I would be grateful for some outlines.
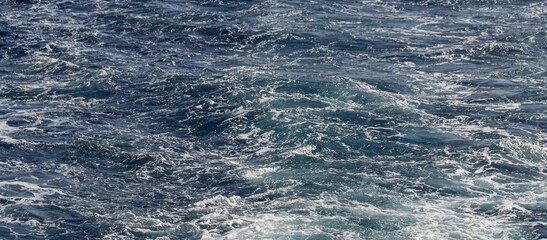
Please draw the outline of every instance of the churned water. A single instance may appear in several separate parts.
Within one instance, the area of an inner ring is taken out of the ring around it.
[[[278,0],[248,1],[210,1],[0,0],[0,239],[535,239],[547,238],[547,1],[520,0],[428,0],[300,1]]]

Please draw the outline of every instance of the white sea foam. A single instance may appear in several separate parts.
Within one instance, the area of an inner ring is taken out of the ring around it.
[[[13,144],[16,144],[22,142],[24,141],[22,140],[15,139],[9,136],[11,134],[19,130],[19,129],[20,128],[8,126],[6,121],[1,121],[0,119],[0,139],[2,139],[2,141]]]
[[[266,174],[279,170],[279,167],[267,167],[263,168],[260,168],[245,170],[242,175],[245,178],[250,179],[254,179],[262,177],[265,173]]]
[[[24,205],[33,204],[36,202],[43,201],[45,196],[57,194],[64,195],[63,191],[53,188],[46,187],[42,187],[38,185],[26,182],[18,181],[2,181],[0,184],[0,188],[13,187],[20,187],[23,191],[27,191],[33,196],[25,196],[23,193],[23,196],[8,196],[0,195],[0,198],[6,200],[13,202],[15,204]]]

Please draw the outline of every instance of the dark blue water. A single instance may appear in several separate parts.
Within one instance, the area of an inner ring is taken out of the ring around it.
[[[0,239],[536,239],[547,238],[547,2],[519,0],[420,0],[310,1],[267,0],[261,1],[158,1],[0,0]]]

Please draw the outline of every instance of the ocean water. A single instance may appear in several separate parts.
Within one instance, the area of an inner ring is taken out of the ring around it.
[[[242,1],[222,0],[210,1],[0,0],[0,239],[422,239],[547,239],[547,2],[528,0],[430,0],[298,1],[280,0]]]

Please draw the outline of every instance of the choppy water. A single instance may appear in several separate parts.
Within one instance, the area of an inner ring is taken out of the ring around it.
[[[275,0],[253,1],[77,1],[23,1],[1,0],[0,5],[0,239],[536,239],[547,238],[547,2],[508,0],[429,0],[301,1]]]

